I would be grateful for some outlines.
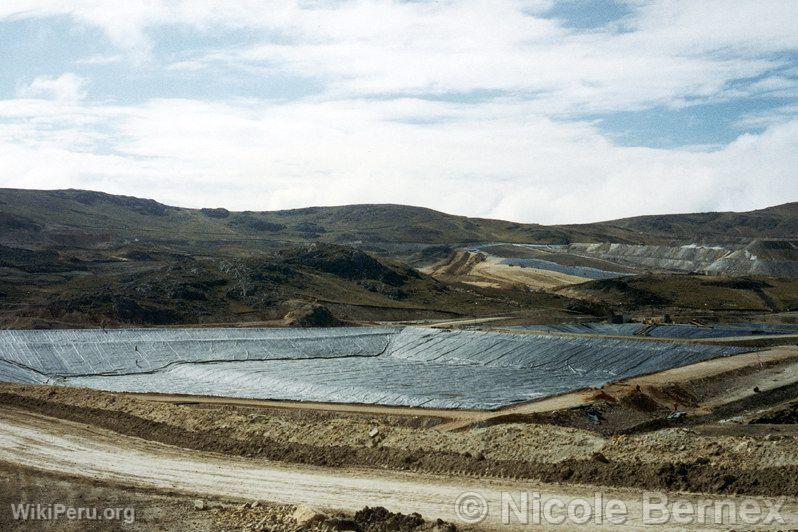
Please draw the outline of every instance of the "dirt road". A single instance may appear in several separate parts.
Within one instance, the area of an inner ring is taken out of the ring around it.
[[[275,408],[288,410],[344,412],[368,414],[390,415],[455,419],[480,420],[486,411],[463,409],[444,409],[365,404],[333,403],[241,398],[229,397],[158,393],[143,393],[125,392],[124,395],[150,401],[176,404],[221,405],[228,405],[268,409]]]
[[[593,500],[595,488],[515,482],[444,478],[427,475],[285,466],[271,462],[190,451],[121,435],[93,427],[50,418],[15,409],[4,409],[0,414],[0,460],[40,470],[89,478],[103,482],[209,496],[264,500],[281,503],[304,503],[326,508],[353,510],[378,505],[406,513],[416,511],[429,518],[442,518],[459,524],[463,523],[455,511],[455,503],[462,492],[475,491],[487,501],[489,512],[481,526],[493,529],[512,529],[522,526],[513,514],[511,526],[501,524],[501,492],[510,492],[517,502],[521,492],[539,492],[543,501],[556,498],[567,503],[576,498]],[[628,517],[622,529],[638,529],[643,527],[641,494],[631,491],[602,489],[604,500],[617,499],[627,506]],[[798,525],[798,500],[790,499],[781,511],[788,528]],[[727,520],[715,526],[726,529],[731,523]],[[697,503],[698,496],[681,497]],[[731,498],[736,504],[742,504],[743,498]]]

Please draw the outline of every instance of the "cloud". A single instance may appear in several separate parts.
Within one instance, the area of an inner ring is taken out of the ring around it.
[[[74,62],[79,65],[108,65],[122,62],[124,58],[119,54],[96,54],[77,60]]]
[[[113,107],[10,100],[0,105],[0,117],[7,125],[0,129],[0,171],[7,186],[31,187],[86,186],[118,193],[153,196],[166,202],[189,206],[221,205],[237,209],[270,209],[318,205],[390,201],[430,207],[454,213],[548,223],[582,222],[648,213],[760,207],[798,197],[794,168],[798,166],[798,120],[772,126],[759,135],[744,135],[723,149],[707,152],[620,147],[609,142],[590,123],[562,122],[527,115],[521,102],[494,103],[478,112],[464,104],[407,99],[388,102],[352,100],[271,104],[255,101],[214,103],[185,100],[155,100],[141,106]],[[430,114],[448,118],[437,123],[414,123],[413,118]],[[110,128],[105,134],[95,135],[98,125]]]
[[[257,42],[197,53],[176,63],[175,68],[207,69],[260,67],[294,76],[322,80],[328,93],[335,98],[390,95],[450,97],[482,91],[537,102],[536,112],[547,114],[578,114],[643,109],[658,106],[679,107],[719,97],[735,97],[728,84],[755,78],[789,63],[773,53],[798,48],[798,38],[793,28],[798,19],[796,6],[782,2],[740,2],[731,10],[711,1],[701,8],[694,2],[654,2],[641,4],[621,25],[588,32],[564,28],[556,20],[544,18],[542,7],[534,11],[512,2],[491,5],[490,10],[481,2],[435,3],[362,2],[310,8],[295,7],[273,18],[253,16],[251,24],[262,24],[268,37]],[[717,31],[718,17],[722,18],[724,31]],[[244,23],[231,16],[227,23]],[[740,90],[737,96],[747,96],[751,91]]]
[[[72,73],[65,73],[57,77],[40,76],[35,78],[29,83],[19,87],[17,93],[19,97],[38,98],[53,98],[57,100],[67,101],[72,100],[79,100],[86,97],[85,87],[87,80]]]
[[[751,129],[764,128],[798,119],[798,103],[781,106],[761,112],[747,113],[737,122],[736,126],[741,129]]]
[[[624,19],[592,29],[573,29],[546,15],[552,2],[483,2],[476,0],[428,2],[359,1],[355,2],[166,1],[120,2],[112,10],[102,1],[8,0],[0,4],[0,19],[47,21],[50,17],[69,17],[76,27],[101,28],[109,42],[61,68],[75,70],[113,62],[113,75],[175,94],[189,84],[195,92],[178,97],[142,98],[118,80],[92,77],[92,93],[104,89],[102,102],[86,94],[87,80],[74,74],[24,80],[15,98],[0,101],[0,184],[30,188],[71,186],[150,196],[178,205],[262,209],[368,202],[389,202],[422,205],[455,213],[538,222],[580,222],[650,213],[724,209],[746,210],[797,198],[798,120],[792,103],[760,105],[737,121],[737,139],[724,145],[659,149],[617,145],[601,129],[600,116],[617,112],[690,107],[706,103],[795,98],[798,3],[778,1],[727,2],[633,1]],[[263,91],[284,82],[286,96],[266,98]],[[254,88],[243,97],[235,89],[244,84]]]
[[[320,3],[195,0],[174,1],[118,2],[112,10],[99,0],[70,3],[53,0],[12,0],[0,6],[0,19],[67,15],[79,23],[101,28],[113,44],[139,58],[150,55],[154,41],[168,37],[177,25],[198,32],[252,30],[256,37],[244,44],[209,51],[201,48],[173,62],[174,69],[263,67],[303,78],[320,78],[335,97],[391,94],[440,95],[492,90],[538,102],[539,111],[549,113],[603,112],[667,105],[677,106],[723,94],[732,80],[755,77],[784,65],[785,60],[772,54],[798,48],[798,3],[778,1],[736,1],[733,10],[723,1],[656,1],[632,3],[633,10],[620,24],[589,31],[564,28],[558,20],[545,17],[551,2],[519,2],[445,1],[432,3],[375,1]]]

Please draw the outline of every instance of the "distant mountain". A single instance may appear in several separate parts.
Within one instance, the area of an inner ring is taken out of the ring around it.
[[[0,327],[238,323],[317,324],[524,313],[545,311],[546,319],[584,314],[601,315],[616,302],[633,307],[647,298],[629,297],[645,289],[625,280],[574,286],[572,290],[532,290],[517,281],[531,272],[518,269],[508,282],[499,285],[465,284],[457,276],[432,277],[409,267],[445,261],[463,247],[528,253],[568,265],[600,266],[611,261],[615,272],[642,272],[648,270],[711,270],[714,274],[796,277],[796,230],[798,203],[745,213],[713,213],[640,217],[593,224],[548,226],[449,215],[429,209],[397,205],[359,205],[262,212],[233,212],[220,208],[192,209],[168,206],[152,200],[80,190],[47,191],[0,189]],[[755,286],[752,307],[731,299],[733,308],[758,308],[768,301],[771,310],[793,307],[792,285]],[[670,247],[612,246],[606,243],[647,244],[730,241],[736,241],[733,251],[715,247]],[[481,244],[498,242],[563,244],[573,242],[586,243],[551,249]],[[714,254],[720,255],[700,268],[681,265]],[[667,293],[650,300],[670,305]],[[694,286],[672,285],[692,293]]]
[[[441,244],[495,241],[528,242],[565,242],[574,234],[590,238],[589,229],[564,231],[551,227],[450,215],[424,208],[389,204],[318,207],[266,212],[233,212],[220,208],[192,209],[167,206],[151,200],[80,190],[45,191],[0,189],[0,244],[19,245],[92,247],[117,245],[135,240],[197,250],[208,250],[207,245],[230,248],[260,248],[274,243],[315,241],[319,240],[342,243],[362,242],[396,244]]]
[[[793,238],[798,232],[798,202],[745,213],[704,213],[638,217],[591,224],[547,226],[451,215],[425,208],[388,204],[321,207],[261,212],[232,212],[222,208],[191,209],[168,206],[152,200],[81,190],[42,191],[38,190],[0,189],[0,244],[12,247],[106,249],[138,243],[155,244],[170,249],[208,254],[241,252],[274,248],[287,243],[302,243],[316,240],[356,245],[389,255],[413,252],[415,245],[465,244],[479,242],[549,243],[594,242],[650,243],[745,240],[756,238]]]
[[[651,215],[628,218],[587,225],[598,231],[610,234],[615,230],[628,231],[642,235],[647,239],[671,239],[692,242],[714,238],[725,240],[737,238],[745,239],[758,238],[795,238],[798,233],[798,201],[768,208],[746,212],[717,212],[665,215]],[[578,229],[586,226],[563,226]]]
[[[590,224],[548,226],[450,215],[429,209],[399,205],[351,205],[336,207],[321,207],[265,212],[232,212],[222,208],[189,209],[164,205],[153,200],[81,190],[34,190],[0,189],[0,244],[11,246],[105,247],[138,241],[155,243],[187,249],[208,250],[207,246],[237,249],[258,248],[284,242],[305,242],[319,240],[342,243],[443,244],[481,242],[519,242],[536,243],[605,242],[647,243],[708,241],[713,239],[790,238],[798,234],[798,202],[756,211],[645,216]]]

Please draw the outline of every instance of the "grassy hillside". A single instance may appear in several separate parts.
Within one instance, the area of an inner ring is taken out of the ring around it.
[[[639,276],[592,281],[559,289],[559,294],[590,301],[621,309],[666,308],[692,309],[698,311],[737,311],[778,312],[798,310],[798,281],[790,279],[758,278],[742,277],[737,278],[674,274],[650,274]]]
[[[499,241],[504,242],[556,243],[609,241],[614,242],[661,243],[675,238],[687,242],[735,237],[793,237],[798,231],[798,204],[794,203],[748,213],[714,213],[643,217],[586,225],[546,226],[450,215],[424,208],[396,205],[360,205],[310,208],[265,212],[231,212],[220,208],[190,209],[167,206],[151,200],[79,190],[47,191],[0,189],[0,244],[15,247],[42,247],[108,249],[140,243],[195,253],[235,255],[254,251],[271,250],[283,244],[316,241],[356,244],[386,255],[397,254],[408,255],[418,250],[415,246]]]
[[[387,243],[442,243],[500,240],[527,241],[537,239],[555,240],[565,238],[560,232],[541,227],[448,215],[428,209],[396,205],[361,205],[337,207],[313,207],[301,209],[269,212],[230,212],[224,209],[188,209],[166,206],[150,200],[83,191],[33,191],[0,189],[0,226],[3,230],[2,243],[7,245],[32,243],[43,245],[90,247],[117,245],[134,241],[156,243],[190,249],[205,243],[228,249],[268,248],[274,243],[315,241],[320,240],[342,243],[360,241]]]
[[[720,241],[738,238],[794,238],[798,231],[798,201],[786,204],[748,212],[714,212],[704,213],[644,216],[622,219],[583,226],[577,225],[563,226],[564,229],[576,229],[590,227],[599,232],[610,234],[616,230],[626,234],[630,232],[642,235],[640,239],[650,242],[658,239],[667,240],[672,239],[691,242],[715,239]]]
[[[493,315],[546,307],[548,315],[565,317],[569,299],[557,295],[494,290],[479,290],[463,286],[447,285],[404,265],[377,258],[355,249],[337,245],[314,243],[248,257],[197,257],[150,249],[133,248],[116,256],[75,256],[67,252],[29,251],[0,247],[0,326],[9,328],[195,324],[228,323],[253,323],[286,324],[285,315],[296,319],[293,323],[304,325],[303,316],[326,316],[317,325],[378,320],[405,320]]]
[[[151,200],[82,191],[36,191],[0,189],[0,327],[116,325],[135,324],[285,323],[288,314],[296,324],[309,317],[328,323],[526,314],[547,321],[568,320],[585,313],[603,317],[609,307],[622,311],[638,308],[674,308],[704,310],[775,311],[796,309],[795,282],[755,279],[745,286],[734,280],[697,276],[648,275],[582,284],[552,294],[514,287],[469,286],[452,279],[436,280],[402,263],[379,257],[401,257],[418,266],[448,257],[458,245],[474,242],[663,241],[671,233],[690,241],[746,235],[772,237],[794,235],[796,203],[748,213],[725,213],[636,218],[591,225],[550,227],[454,216],[427,209],[395,205],[362,205],[265,212],[232,212],[222,209],[189,209],[166,206]],[[757,243],[749,252],[776,260],[791,259],[795,245],[786,241]]]

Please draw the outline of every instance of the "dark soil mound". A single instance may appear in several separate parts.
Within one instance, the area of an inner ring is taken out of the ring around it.
[[[794,424],[798,423],[798,401],[785,407],[767,413],[751,421],[750,424]]]
[[[655,413],[664,410],[663,406],[641,391],[635,389],[635,391],[621,398],[621,403],[625,406],[644,412],[651,413]]]
[[[717,280],[703,282],[705,286],[713,286],[736,289],[749,290],[753,290],[773,287],[768,283],[761,280],[757,280],[746,277],[740,277],[740,278]]]
[[[286,262],[304,266],[335,275],[342,278],[353,280],[377,280],[392,286],[401,286],[412,276],[413,270],[408,269],[392,268],[360,250],[331,244],[315,243],[305,247],[292,249],[283,252]]]
[[[317,305],[304,307],[290,312],[284,317],[288,325],[298,327],[334,327],[346,325],[345,323],[335,317],[327,307]]]
[[[354,520],[362,530],[376,532],[413,531],[424,525],[424,520],[419,513],[413,513],[409,515],[398,513],[393,513],[382,507],[367,507],[355,513]]]
[[[352,522],[355,526],[354,530],[359,530],[363,532],[408,532],[426,530],[433,530],[439,532],[454,532],[458,529],[452,524],[439,519],[434,522],[426,522],[419,513],[404,514],[391,512],[383,507],[366,507],[354,514]]]
[[[199,211],[203,214],[211,218],[226,218],[230,215],[230,211],[224,208],[204,208]]]
[[[671,301],[659,295],[645,289],[635,286],[636,278],[629,279],[623,278],[616,278],[591,282],[591,289],[601,292],[618,294],[625,303],[635,306],[658,305],[664,305],[670,303]]]
[[[114,303],[114,308],[117,319],[123,323],[146,324],[174,324],[178,319],[177,313],[170,309],[160,308],[146,305],[144,306],[138,304],[135,300],[127,298],[119,298]]]

